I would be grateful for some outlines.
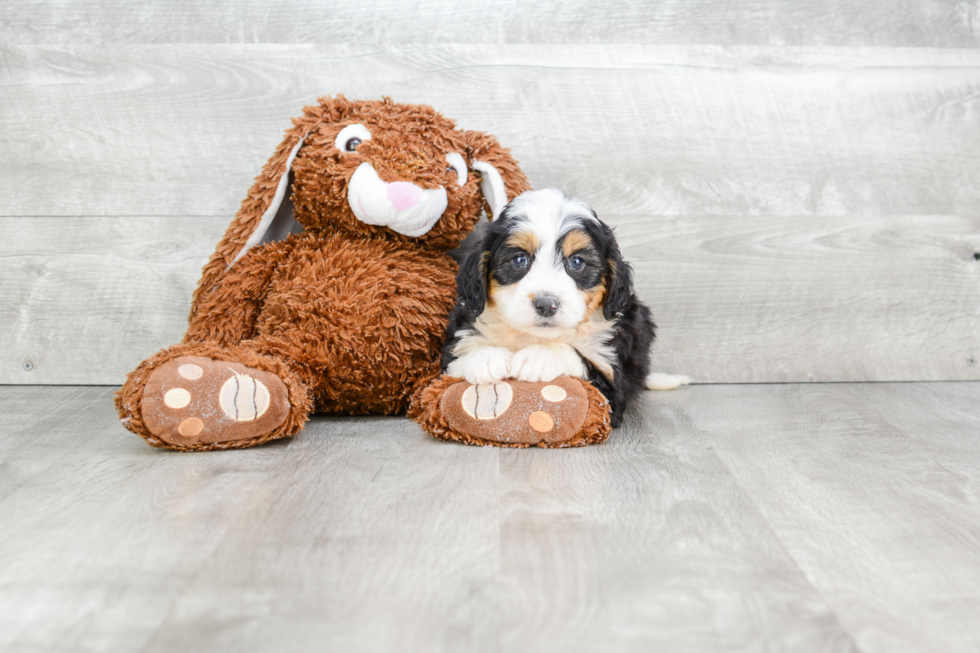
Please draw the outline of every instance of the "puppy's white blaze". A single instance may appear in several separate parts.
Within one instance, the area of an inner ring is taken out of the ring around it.
[[[523,193],[511,203],[512,214],[520,219],[512,226],[515,232],[527,231],[534,235],[539,245],[529,271],[514,287],[511,297],[503,307],[503,318],[516,328],[526,330],[545,338],[558,338],[558,329],[574,327],[585,319],[586,305],[574,281],[565,271],[563,258],[558,247],[559,240],[570,231],[581,227],[584,220],[596,220],[589,207],[581,201],[569,198],[555,188]],[[533,306],[534,297],[540,294],[551,294],[559,300],[559,309],[545,327]]]
[[[541,245],[528,273],[518,283],[513,285],[510,299],[503,306],[504,317],[512,326],[522,329],[533,329],[543,337],[558,337],[560,328],[573,328],[585,318],[586,305],[573,279],[568,276],[563,267],[559,268],[549,250],[555,248],[555,242]],[[544,318],[538,315],[533,305],[534,298],[541,294],[548,294],[557,298],[559,305],[557,312],[549,318],[547,325],[541,324]]]
[[[385,226],[401,234],[411,237],[420,237],[432,228],[448,207],[448,197],[445,188],[429,189],[417,188],[411,204],[399,210],[392,199],[388,189],[390,185],[379,178],[371,163],[364,162],[355,171],[350,180],[348,188],[348,203],[355,216],[361,221],[370,225]]]
[[[673,375],[662,373],[650,373],[646,378],[645,383],[647,389],[664,391],[676,389],[681,386],[690,384],[693,380],[689,377],[684,375]]]
[[[545,228],[563,232],[581,225],[580,219],[584,219],[596,221],[590,207],[582,201],[567,197],[558,189],[551,188],[533,191],[528,191],[520,195],[511,202],[511,209],[514,214],[522,216],[530,222]],[[569,221],[569,226],[562,231],[562,226]]]

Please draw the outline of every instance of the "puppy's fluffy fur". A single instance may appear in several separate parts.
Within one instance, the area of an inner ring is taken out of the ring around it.
[[[457,279],[458,293],[442,355],[443,370],[450,375],[462,377],[471,383],[491,383],[507,378],[546,382],[564,374],[589,380],[610,401],[612,426],[617,426],[630,399],[643,388],[670,389],[687,382],[686,377],[650,373],[649,349],[656,331],[649,309],[634,296],[631,266],[624,261],[611,229],[583,202],[567,197],[557,189],[525,192],[510,203],[487,230],[481,244],[464,260]]]

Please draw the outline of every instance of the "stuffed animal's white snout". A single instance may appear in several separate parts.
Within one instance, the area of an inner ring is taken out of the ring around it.
[[[385,182],[379,178],[371,163],[364,162],[360,165],[351,178],[348,189],[348,202],[355,216],[361,221],[367,224],[387,227],[401,234],[411,237],[419,237],[430,231],[449,205],[445,188],[423,189],[410,182]]]

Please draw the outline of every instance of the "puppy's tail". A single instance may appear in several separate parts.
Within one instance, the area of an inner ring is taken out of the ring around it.
[[[681,386],[690,384],[693,380],[689,377],[684,375],[674,375],[662,373],[651,373],[646,377],[645,384],[647,389],[660,391],[673,390]]]

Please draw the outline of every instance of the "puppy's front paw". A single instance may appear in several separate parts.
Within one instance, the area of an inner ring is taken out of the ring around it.
[[[513,355],[510,370],[510,375],[519,380],[533,382],[549,382],[566,372],[566,361],[559,353],[548,347],[540,345],[533,345],[519,351]]]
[[[447,366],[447,373],[451,376],[461,377],[471,384],[479,385],[496,383],[508,377],[514,353],[505,348],[488,347],[466,355],[455,360]]]

